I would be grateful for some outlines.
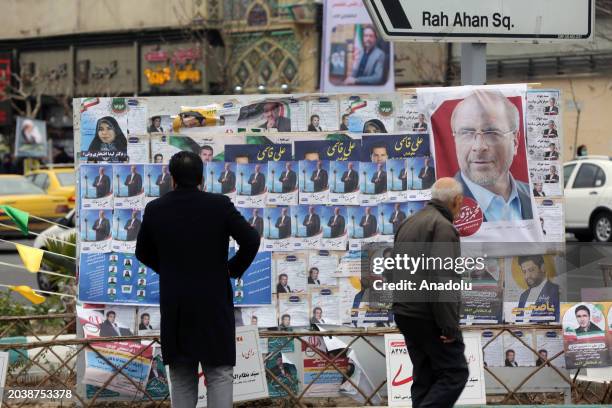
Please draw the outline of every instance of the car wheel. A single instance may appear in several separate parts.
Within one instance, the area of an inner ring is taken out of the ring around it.
[[[592,226],[592,233],[594,237],[597,242],[608,242],[612,241],[612,214],[604,212],[596,215],[593,221]]]

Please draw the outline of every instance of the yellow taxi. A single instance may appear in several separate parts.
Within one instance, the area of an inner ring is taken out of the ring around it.
[[[19,175],[0,175],[0,205],[9,205],[20,210],[27,212],[35,216],[55,221],[63,217],[69,210],[68,201],[65,197],[50,195],[24,177]],[[30,230],[35,231],[40,231],[47,228],[51,225],[31,218],[29,225]],[[12,222],[0,209],[0,223],[3,224],[13,226]],[[10,228],[0,225],[0,234],[5,235],[15,231]]]
[[[50,195],[61,196],[66,198],[70,209],[74,208],[75,204],[75,183],[75,171],[72,165],[49,168],[42,168],[33,170],[27,173],[25,177],[34,184]]]

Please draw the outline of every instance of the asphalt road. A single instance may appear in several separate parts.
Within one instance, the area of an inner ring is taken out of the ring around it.
[[[7,266],[0,263],[0,284],[17,285],[28,285],[34,289],[38,289],[38,286],[36,282],[36,275],[25,270]],[[0,242],[0,262],[21,266],[23,265],[14,245]],[[30,246],[33,245],[33,240],[27,239],[22,239],[8,238],[7,240]],[[14,299],[20,301],[27,303],[30,303],[19,295],[14,293],[13,294]],[[7,288],[0,288],[3,291],[7,291]]]

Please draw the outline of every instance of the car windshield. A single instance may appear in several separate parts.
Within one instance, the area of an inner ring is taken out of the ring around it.
[[[29,181],[22,177],[10,177],[6,178],[2,178],[0,182],[0,196],[5,195],[15,195],[38,194],[46,194],[43,190],[33,184]]]
[[[67,172],[65,173],[56,173],[58,181],[62,187],[70,186],[74,186],[75,184],[75,173],[73,172]]]

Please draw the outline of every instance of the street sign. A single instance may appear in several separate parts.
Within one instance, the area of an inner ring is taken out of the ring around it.
[[[364,0],[372,19],[385,40],[392,41],[431,41],[484,43],[493,42],[520,42],[527,43],[570,42],[592,40],[595,13],[595,0]]]

